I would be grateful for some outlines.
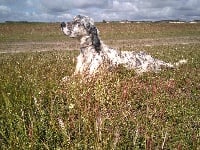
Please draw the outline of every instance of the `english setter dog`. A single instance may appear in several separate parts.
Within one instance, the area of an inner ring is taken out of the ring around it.
[[[120,51],[110,48],[101,41],[99,35],[99,31],[94,24],[94,20],[87,16],[77,15],[72,21],[67,23],[63,22],[61,24],[61,29],[64,34],[72,38],[76,38],[80,40],[80,53],[77,58],[77,62],[76,67],[74,74],[93,75],[98,72],[100,68],[109,69],[115,66],[122,65],[128,69],[134,69],[137,74],[140,74],[144,72],[150,71],[157,72],[164,68],[175,68],[181,64],[187,63],[185,59],[173,64],[165,62],[161,60],[154,58],[150,55],[144,52]]]

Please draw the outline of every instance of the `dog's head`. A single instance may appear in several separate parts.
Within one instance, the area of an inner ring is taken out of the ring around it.
[[[80,38],[84,36],[91,36],[92,42],[95,47],[95,48],[98,52],[100,49],[100,41],[98,36],[98,32],[99,32],[97,28],[96,28],[94,24],[94,20],[86,16],[84,16],[78,15],[74,17],[74,19],[70,22],[66,22],[68,23],[62,22],[61,25],[61,29],[65,35],[66,35],[73,38]]]

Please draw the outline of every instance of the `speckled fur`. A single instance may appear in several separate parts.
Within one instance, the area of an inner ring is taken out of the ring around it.
[[[122,65],[129,69],[134,69],[136,73],[141,74],[141,73],[150,71],[157,72],[164,68],[174,68],[181,64],[186,63],[186,60],[181,60],[175,64],[165,62],[152,57],[152,56],[142,51],[141,52],[127,51],[120,51],[110,48],[101,41],[99,35],[99,30],[95,27],[93,19],[89,18],[90,17],[84,16],[79,15],[74,17],[73,21],[66,24],[63,22],[61,25],[61,29],[65,35],[71,37],[76,38],[80,40],[80,53],[77,59],[77,63],[74,75],[75,74],[86,74],[92,75],[96,73],[102,67],[111,68],[118,65]]]

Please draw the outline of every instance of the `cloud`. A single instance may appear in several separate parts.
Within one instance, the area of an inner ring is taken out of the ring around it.
[[[200,19],[200,2],[199,0],[97,0],[93,1],[87,0],[55,0],[51,1],[47,0],[0,0],[0,22],[9,20],[13,20],[42,21],[67,21],[72,19],[74,15],[80,14],[87,15],[93,17],[95,21],[110,20],[122,20],[126,19],[131,20],[153,20],[176,19],[191,20],[196,19]]]
[[[129,2],[122,2],[115,0],[114,0],[112,6],[111,10],[117,12],[115,11],[120,12],[134,11],[138,11],[138,10],[137,6],[133,3]]]
[[[0,5],[0,13],[3,17],[5,14],[5,16],[9,14],[11,11],[12,10],[8,7],[3,5]]]
[[[113,5],[112,9],[108,10],[107,11],[107,15],[108,15],[112,18],[113,15],[116,18],[120,19],[120,17],[124,19],[137,20],[157,20],[174,19],[191,20],[196,19],[200,19],[200,8],[196,7],[200,5],[200,1],[198,0],[163,0],[165,1],[159,0],[113,0]],[[118,16],[119,17],[117,17],[112,14],[116,14],[116,11]]]
[[[108,1],[107,0],[103,0],[99,1],[99,0],[94,1],[84,0],[56,0],[52,1],[46,0],[42,0],[41,3],[42,6],[44,10],[51,13],[54,12],[63,12],[67,11],[71,9],[83,9],[93,7],[100,8],[104,8],[108,5]]]

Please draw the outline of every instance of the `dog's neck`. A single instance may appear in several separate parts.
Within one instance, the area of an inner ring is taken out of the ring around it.
[[[80,46],[82,49],[85,48],[89,47],[93,45],[92,42],[92,40],[90,36],[83,36],[80,40]]]
[[[88,50],[91,51],[95,52],[95,49],[92,42],[91,36],[83,36],[80,40],[80,50],[83,55],[84,55],[89,52],[87,52]]]

